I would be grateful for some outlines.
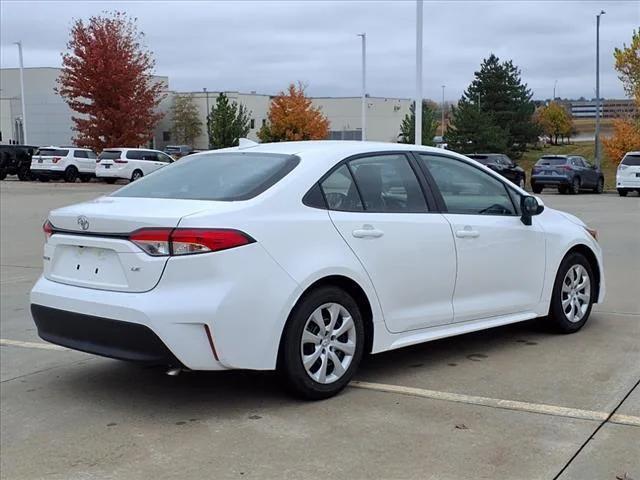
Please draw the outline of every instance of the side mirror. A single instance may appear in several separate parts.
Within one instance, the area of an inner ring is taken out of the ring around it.
[[[544,206],[538,202],[536,198],[532,196],[521,196],[521,221],[526,225],[532,225],[532,216],[541,214],[544,210]]]

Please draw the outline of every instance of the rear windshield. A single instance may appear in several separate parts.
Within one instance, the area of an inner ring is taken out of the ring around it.
[[[626,154],[621,163],[624,165],[633,166],[640,166],[640,155],[636,154]]]
[[[566,158],[558,157],[544,157],[540,159],[539,159],[536,165],[563,165],[567,163],[567,159]]]
[[[231,153],[213,153],[187,157],[155,172],[115,192],[112,196],[127,197],[185,199],[227,201],[245,200],[255,197],[275,184],[291,171],[299,163],[299,157],[279,154],[233,152]]]
[[[494,162],[494,158],[488,155],[486,155],[472,154],[467,156],[483,164],[495,163]]]
[[[119,159],[122,153],[121,151],[109,150],[104,150],[97,158],[101,160],[106,159]]]
[[[43,156],[61,156],[59,157],[67,156],[69,150],[63,149],[62,149],[43,148],[39,150],[38,155]]]

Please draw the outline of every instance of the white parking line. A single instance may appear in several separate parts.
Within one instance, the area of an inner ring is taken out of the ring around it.
[[[0,339],[0,346],[12,346],[25,348],[40,349],[46,350],[67,351],[71,350],[57,345],[45,343],[37,342],[26,342],[7,339]]]
[[[461,394],[410,387],[358,381],[351,381],[350,387],[378,391],[445,401],[475,405],[556,416],[597,421],[604,421],[609,417],[609,413],[550,405]],[[0,346],[12,346],[25,348],[61,351],[70,351],[70,349],[51,344],[38,342],[28,342],[6,339],[0,339]],[[618,424],[636,426],[640,427],[640,417],[629,415],[615,414],[610,417],[609,422]]]
[[[559,406],[493,398],[461,394],[417,388],[367,382],[353,381],[349,383],[351,387],[378,391],[432,399],[504,409],[564,417],[598,421],[604,421],[609,417],[610,413],[572,408]],[[608,420],[613,423],[636,426],[640,426],[640,417],[635,416],[615,414]]]

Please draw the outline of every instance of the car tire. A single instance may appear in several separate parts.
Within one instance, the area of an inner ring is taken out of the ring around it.
[[[65,169],[64,174],[64,181],[68,183],[75,183],[78,177],[78,171],[76,167],[74,166],[70,166]]]
[[[526,187],[526,178],[525,176],[521,176],[517,183],[520,188],[524,190]]]
[[[29,165],[26,167],[20,167],[17,172],[18,179],[21,181],[27,181],[32,180],[32,176]]]
[[[108,184],[115,184],[117,180],[116,178],[105,178],[105,182]]]
[[[596,283],[592,268],[585,256],[579,253],[570,253],[563,260],[558,270],[554,285],[550,308],[550,313],[549,317],[556,329],[563,333],[574,333],[583,327],[590,315],[596,293]]]
[[[566,186],[559,186],[558,189],[559,194],[561,194],[563,195],[568,193],[568,187]]]
[[[278,371],[288,390],[296,396],[312,400],[324,399],[336,395],[349,383],[359,364],[365,348],[364,325],[359,307],[352,297],[340,288],[329,286],[313,290],[301,299],[290,314],[281,342],[278,366]],[[304,355],[309,359],[306,367],[303,360]],[[310,341],[303,343],[303,334]],[[318,325],[320,320],[325,326]],[[337,331],[338,338],[333,335]]]
[[[542,192],[543,188],[544,187],[540,186],[534,184],[533,186],[532,184],[532,189],[533,193],[534,193],[538,194]]]
[[[1,170],[0,168],[0,180],[4,180],[6,178],[7,174],[7,173],[6,169],[2,168]]]
[[[619,196],[624,197],[626,197],[628,193],[628,191],[623,189],[618,189]]]
[[[137,180],[143,177],[143,173],[141,170],[137,169],[132,173],[131,179],[130,181],[132,182]]]
[[[569,191],[570,194],[578,194],[580,191],[581,185],[581,181],[579,177],[574,177],[571,183]]]
[[[598,181],[596,186],[594,189],[594,193],[598,194],[602,194],[604,190],[604,178],[600,177]]]

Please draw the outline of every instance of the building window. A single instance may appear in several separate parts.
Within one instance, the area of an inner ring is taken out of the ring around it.
[[[255,129],[255,119],[252,118],[250,121],[250,129]]]
[[[170,141],[171,141],[171,132],[169,131],[163,131],[162,135],[163,141],[167,142]]]
[[[262,121],[262,126],[265,127],[266,125],[266,119],[263,118]]]
[[[333,140],[362,140],[362,130],[339,130],[337,131],[330,131],[328,139]]]

